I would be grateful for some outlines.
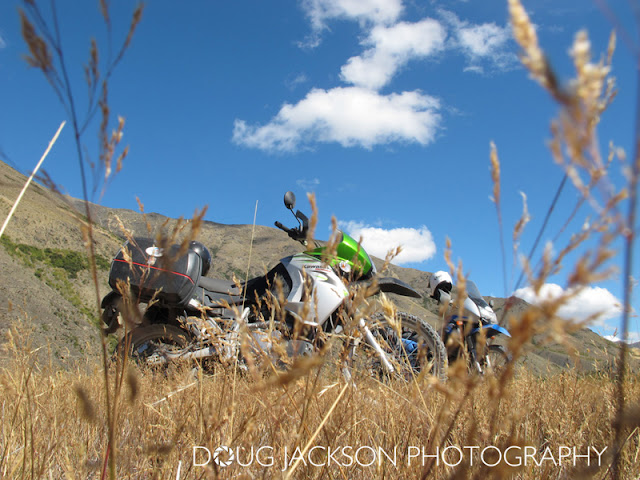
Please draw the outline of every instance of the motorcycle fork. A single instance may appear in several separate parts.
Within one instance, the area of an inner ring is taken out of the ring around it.
[[[363,337],[368,344],[372,347],[379,357],[386,371],[390,374],[394,373],[395,371],[386,354],[382,349],[364,320],[361,318],[358,325]],[[355,339],[351,338],[348,350],[348,354],[343,363],[342,372],[345,379],[348,382],[352,381],[352,376],[349,369],[349,365],[355,356],[355,351],[361,339]]]
[[[466,337],[467,349],[468,350],[470,366],[475,369],[478,373],[482,374],[484,373],[479,361],[477,353],[477,343],[475,335],[470,335]]]
[[[386,354],[382,349],[370,330],[362,317],[359,322],[359,327],[364,337],[371,347],[375,350],[388,373],[390,374],[394,373],[395,369],[391,364]]]

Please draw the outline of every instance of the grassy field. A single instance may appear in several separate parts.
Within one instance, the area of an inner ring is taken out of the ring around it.
[[[255,376],[218,365],[204,374],[185,366],[158,373],[131,367],[122,375],[114,441],[118,450],[107,452],[108,426],[101,364],[89,362],[72,371],[61,371],[38,362],[23,335],[12,343],[14,362],[0,371],[0,478],[103,478],[106,455],[116,457],[116,478],[129,479],[154,478],[334,478],[357,479],[382,478],[515,478],[519,479],[562,478],[607,478],[612,459],[616,397],[614,381],[605,375],[581,376],[572,371],[543,378],[518,370],[497,378],[468,377],[465,368],[451,367],[449,381],[442,385],[430,379],[380,382],[368,376],[356,375],[353,383],[345,382],[335,365],[324,362],[322,357],[310,360],[311,367],[300,366],[305,375]],[[636,479],[640,474],[640,412],[637,406],[624,414],[624,438],[620,478]],[[640,398],[640,383],[637,377],[627,384],[626,396],[630,402]],[[220,449],[229,446],[235,458]]]

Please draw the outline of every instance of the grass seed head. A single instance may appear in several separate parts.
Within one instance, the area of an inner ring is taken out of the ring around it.
[[[75,384],[74,390],[79,401],[82,415],[85,419],[91,422],[96,420],[95,408],[86,391],[80,384]]]

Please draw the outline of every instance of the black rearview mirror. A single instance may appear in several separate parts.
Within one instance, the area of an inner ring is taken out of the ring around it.
[[[291,191],[287,191],[284,196],[284,203],[287,209],[292,210],[292,212],[295,206],[296,200],[295,194]]]

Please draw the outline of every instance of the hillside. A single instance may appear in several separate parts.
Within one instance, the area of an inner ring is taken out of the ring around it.
[[[60,196],[33,182],[0,240],[0,338],[4,342],[9,325],[16,325],[19,335],[31,332],[35,342],[34,348],[49,347],[54,358],[64,363],[69,359],[95,352],[98,344],[96,329],[91,325],[89,316],[95,301],[95,295],[86,262],[81,224],[83,218],[74,207]],[[26,180],[24,176],[0,161],[0,217],[3,222]],[[106,290],[106,274],[110,257],[119,244],[119,239],[105,230],[97,229],[96,234],[96,249],[100,263],[101,292]],[[0,356],[6,353],[0,350]]]
[[[81,201],[57,195],[37,184],[32,184],[0,242],[0,335],[4,341],[9,326],[17,323],[21,331],[34,331],[35,347],[48,346],[60,362],[96,353],[97,331],[93,325],[96,297],[90,277],[83,246],[82,224],[84,207]],[[580,370],[591,371],[609,366],[620,347],[584,328],[570,335],[567,344],[580,354],[579,358],[571,355],[563,345],[542,342],[544,336],[535,337],[521,363],[536,373],[552,372],[578,363]],[[153,212],[144,217],[138,212],[91,205],[95,225],[94,234],[100,281],[100,297],[108,292],[107,279],[110,260],[124,241],[120,223],[135,235],[148,236],[166,222],[171,226],[176,222]],[[214,260],[209,276],[230,279],[234,276],[245,278],[252,231],[252,225],[225,225],[205,221],[198,239],[210,249]],[[300,246],[277,229],[256,225],[250,276],[260,275],[277,263],[280,258],[300,251]],[[399,278],[415,287],[425,297],[418,301],[401,297],[393,298],[400,308],[421,317],[440,329],[435,302],[425,296],[429,273],[412,269],[391,266],[386,274]],[[6,217],[25,180],[24,176],[0,161],[0,219]],[[527,307],[525,301],[517,300],[510,313],[516,315]],[[505,299],[495,299],[496,313],[500,319]],[[375,258],[379,268],[383,263]]]

